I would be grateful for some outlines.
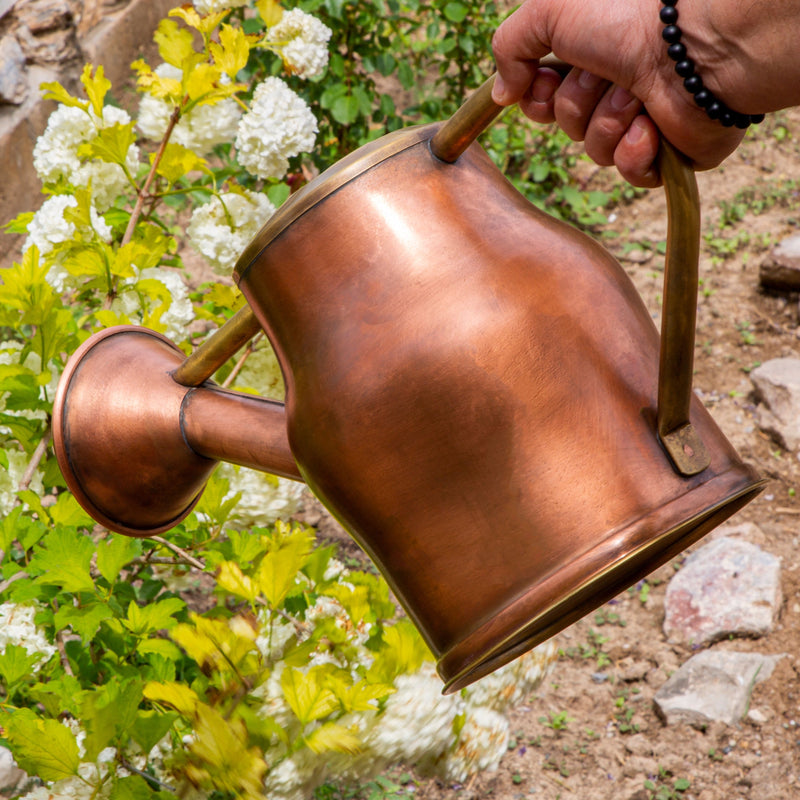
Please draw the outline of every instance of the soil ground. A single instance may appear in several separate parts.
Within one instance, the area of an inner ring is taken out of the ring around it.
[[[767,800],[800,797],[800,566],[800,498],[800,464],[797,453],[784,451],[757,428],[754,420],[755,398],[748,372],[759,363],[781,356],[800,356],[800,312],[797,293],[768,293],[759,288],[759,267],[775,244],[798,231],[800,214],[800,109],[774,116],[721,167],[698,176],[703,214],[700,291],[696,340],[695,387],[715,419],[744,459],[770,480],[766,490],[728,523],[754,523],[760,531],[749,539],[782,560],[783,603],[775,630],[767,637],[725,641],[713,647],[785,655],[770,678],[753,689],[749,716],[736,726],[715,723],[702,730],[686,725],[665,725],[654,710],[653,697],[672,672],[696,652],[689,647],[669,644],[662,630],[666,584],[684,556],[659,569],[646,580],[559,635],[562,654],[551,675],[526,702],[511,713],[513,739],[497,770],[476,776],[462,786],[420,779],[414,795],[421,800],[475,800],[479,798],[557,800]],[[663,257],[657,252],[666,235],[666,209],[661,190],[643,193],[618,210],[599,235],[625,267],[657,319],[662,289]],[[581,178],[588,189],[603,188],[616,179],[614,172],[587,165]]]

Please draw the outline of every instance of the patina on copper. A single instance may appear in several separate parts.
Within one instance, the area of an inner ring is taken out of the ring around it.
[[[207,380],[225,353],[232,355],[253,323],[244,313],[230,331],[220,330],[202,357],[184,361],[163,337],[136,329],[112,329],[90,340],[73,359],[58,392],[55,439],[67,482],[90,513],[115,530],[140,535],[167,527],[189,510],[217,458],[303,479],[374,560],[433,651],[448,692],[461,688],[547,638],[661,565],[753,498],[763,483],[740,459],[691,390],[699,228],[696,188],[691,168],[667,146],[659,161],[667,188],[669,223],[663,340],[622,266],[594,240],[536,209],[505,179],[473,139],[497,111],[486,89],[456,121],[398,131],[357,150],[288,200],[244,251],[234,276],[277,353],[287,387],[285,413],[280,406],[216,388]]]

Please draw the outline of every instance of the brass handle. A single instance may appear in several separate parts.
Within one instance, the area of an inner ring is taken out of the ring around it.
[[[667,248],[665,262],[657,411],[657,429],[659,438],[678,472],[687,476],[699,473],[710,464],[710,457],[690,421],[699,263],[700,219],[699,198],[695,174],[688,160],[663,139],[657,161],[666,193],[668,216]],[[431,152],[442,161],[453,163],[503,110],[491,97],[494,74],[476,90],[448,121],[439,128],[430,143]],[[562,71],[571,67],[553,59],[544,62],[547,66]]]

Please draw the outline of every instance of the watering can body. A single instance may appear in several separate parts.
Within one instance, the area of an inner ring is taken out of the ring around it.
[[[541,642],[649,573],[751,500],[763,485],[754,471],[743,463],[695,396],[688,403],[689,426],[705,447],[705,459],[698,469],[680,471],[667,452],[657,422],[660,334],[622,267],[595,241],[533,207],[502,175],[476,143],[451,164],[430,152],[436,125],[397,131],[345,158],[284,204],[242,254],[234,277],[276,352],[286,383],[285,408],[220,391],[208,382],[188,389],[172,379],[183,355],[162,337],[134,329],[106,332],[82,346],[59,386],[54,423],[56,448],[67,482],[90,513],[109,527],[133,534],[167,528],[189,512],[217,458],[303,479],[375,562],[434,653],[447,691],[455,691]],[[105,377],[110,363],[129,366],[123,390]],[[141,525],[133,521],[137,492],[154,498]],[[168,439],[169,467],[149,469]],[[129,454],[146,438],[150,451],[132,460]],[[151,378],[143,382],[144,362],[153,363]],[[168,511],[152,510],[169,494]],[[125,472],[111,491],[112,473]],[[112,443],[125,430],[128,444]]]
[[[595,241],[530,205],[501,174],[479,146],[473,144],[454,164],[442,163],[429,151],[433,128],[419,128],[386,137],[333,169],[313,191],[275,216],[243,254],[235,270],[238,283],[276,351],[285,378],[289,442],[300,471],[314,492],[370,554],[430,644],[449,689],[458,688],[555,632],[661,564],[753,495],[758,478],[743,464],[695,397],[690,420],[709,450],[710,466],[691,477],[676,472],[655,430],[660,338],[650,315],[621,266]]]

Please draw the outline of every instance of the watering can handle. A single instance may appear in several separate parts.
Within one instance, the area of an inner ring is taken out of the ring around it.
[[[663,139],[658,164],[664,183],[667,201],[668,225],[664,283],[658,394],[657,425],[658,436],[678,472],[687,476],[699,473],[709,465],[711,459],[690,420],[698,276],[700,225],[699,198],[694,171],[687,159]],[[249,306],[244,306],[234,317],[198,348],[173,372],[174,381],[185,386],[200,386],[235,352],[262,329]],[[453,163],[504,109],[490,98],[495,76],[491,76],[437,131],[430,144],[433,155],[448,163]],[[543,60],[547,65],[562,70],[569,67],[562,62]]]
[[[699,473],[709,465],[711,459],[690,420],[697,297],[700,229],[699,196],[694,172],[688,160],[666,141],[662,140],[658,161],[667,199],[668,225],[664,283],[658,394],[657,425],[658,436],[678,472],[687,476]],[[432,153],[442,161],[453,163],[504,109],[490,98],[495,76],[491,76],[438,130],[430,144]],[[552,62],[547,64],[561,70],[564,62]]]

